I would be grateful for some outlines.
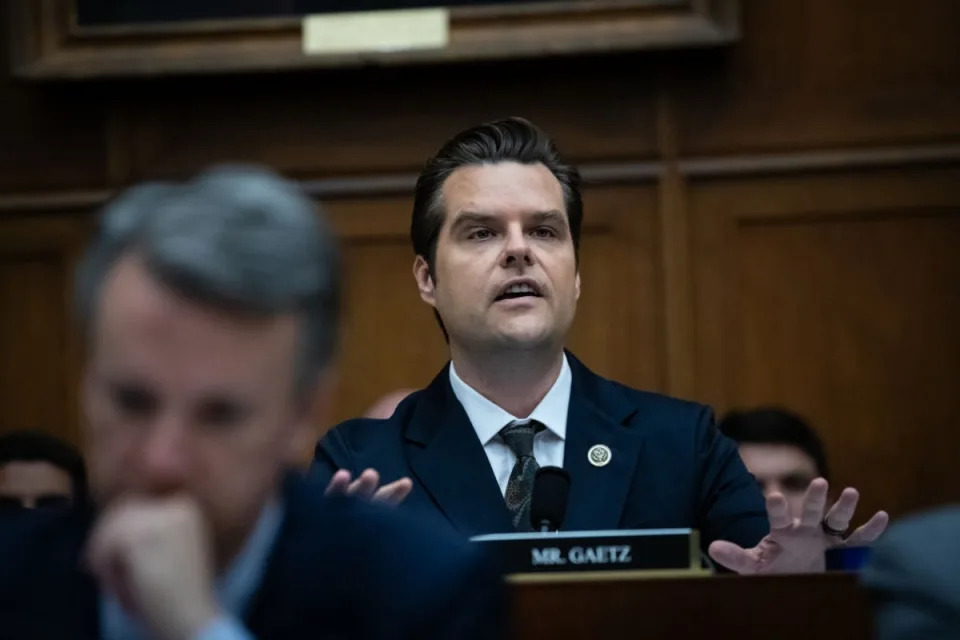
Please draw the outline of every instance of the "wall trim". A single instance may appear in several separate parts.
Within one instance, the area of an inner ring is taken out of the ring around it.
[[[960,144],[862,149],[845,149],[826,151],[805,151],[783,154],[751,155],[681,159],[675,164],[681,176],[694,179],[743,177],[811,172],[829,172],[888,167],[960,163]],[[387,173],[301,180],[300,184],[310,196],[321,199],[412,195],[418,174],[410,172]],[[21,193],[0,194],[0,213],[35,213],[86,210],[102,205],[116,192],[108,189],[92,189]],[[579,166],[585,185],[601,185],[622,183],[655,182],[664,175],[668,167],[666,161],[581,163]]]
[[[860,149],[845,149],[825,151],[806,151],[782,154],[734,156],[710,158],[693,158],[679,161],[680,172],[691,178],[740,177],[820,171],[837,171],[931,164],[947,164],[960,161],[960,144]]]

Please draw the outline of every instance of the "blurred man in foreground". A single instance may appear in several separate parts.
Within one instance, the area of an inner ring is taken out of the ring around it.
[[[0,436],[0,510],[61,508],[86,501],[87,493],[86,471],[82,456],[73,446],[48,434],[38,431],[16,431]]]
[[[410,395],[386,421],[362,419],[345,422],[329,432],[316,448],[314,473],[337,489],[375,495],[396,491],[410,509],[430,515],[466,535],[531,530],[530,505],[537,468],[561,465],[571,476],[569,503],[562,529],[697,528],[713,559],[738,573],[803,572],[823,569],[825,548],[874,540],[884,529],[888,516],[881,512],[847,535],[859,497],[853,489],[844,490],[835,504],[828,505],[826,480],[813,481],[804,500],[803,519],[792,519],[782,495],[771,495],[766,502],[738,456],[735,443],[718,433],[709,407],[631,388],[595,374],[564,347],[581,291],[579,252],[583,210],[577,169],[563,163],[551,139],[525,119],[511,118],[475,126],[451,138],[427,164],[417,181],[410,229],[414,252],[413,277],[422,300],[434,309],[449,345],[450,361],[427,388]]]
[[[719,431],[737,443],[740,456],[749,471],[754,477],[766,497],[779,493],[785,498],[791,515],[795,518],[801,518],[804,496],[812,481],[819,477],[829,480],[826,457],[822,443],[814,430],[800,417],[785,410],[773,408],[763,408],[754,410],[729,412],[718,424]]]
[[[14,628],[22,637],[191,639],[414,638],[496,637],[500,619],[499,582],[471,548],[408,520],[394,510],[343,497],[328,499],[289,471],[317,414],[327,408],[340,296],[339,254],[333,235],[300,191],[273,175],[250,168],[220,168],[185,184],[151,184],[132,189],[106,210],[100,232],[79,270],[76,301],[89,349],[82,394],[94,511],[77,510],[61,517],[11,519],[0,523],[0,615],[5,633]]]
[[[862,583],[871,596],[875,613],[876,640],[955,640],[960,637],[960,504],[954,504],[911,515],[894,523],[885,537],[875,546],[871,559],[861,573]]]

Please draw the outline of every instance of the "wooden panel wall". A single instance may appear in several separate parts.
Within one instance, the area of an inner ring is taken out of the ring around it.
[[[960,378],[960,262],[955,251],[960,242],[960,165],[931,167],[918,166],[697,182],[690,191],[692,237],[697,258],[693,281],[697,319],[698,396],[720,404],[749,406],[774,399],[807,415],[823,434],[836,481],[856,484],[863,492],[864,505],[876,509],[887,503],[927,506],[952,497],[957,489],[943,485],[957,456],[960,398],[951,382]]]
[[[215,161],[264,162],[299,180],[323,203],[344,239],[349,284],[337,419],[357,414],[384,391],[426,383],[446,359],[443,340],[429,310],[420,303],[410,273],[413,256],[407,237],[413,180],[424,159],[458,129],[494,117],[523,114],[548,130],[587,177],[582,264],[583,294],[570,345],[594,370],[627,383],[711,403],[717,411],[779,402],[808,416],[827,441],[837,481],[862,486],[866,506],[900,513],[960,498],[960,404],[955,393],[960,370],[960,107],[960,66],[956,35],[960,4],[947,0],[905,4],[898,0],[777,2],[744,0],[742,40],[728,50],[672,52],[414,68],[378,68],[182,79],[26,85],[0,75],[0,428],[39,427],[77,439],[76,378],[80,350],[69,319],[70,269],[92,222],[91,212],[116,188],[138,179],[186,174]]]

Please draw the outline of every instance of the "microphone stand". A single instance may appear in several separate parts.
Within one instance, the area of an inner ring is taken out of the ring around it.
[[[546,519],[542,519],[540,523],[540,533],[556,533],[557,529],[550,520]]]

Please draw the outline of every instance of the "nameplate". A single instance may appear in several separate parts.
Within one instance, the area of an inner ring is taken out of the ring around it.
[[[487,547],[493,556],[501,560],[501,571],[512,577],[555,575],[580,576],[587,573],[600,577],[619,574],[635,575],[639,572],[660,575],[710,573],[701,566],[698,530],[690,529],[653,529],[643,530],[578,531],[570,532],[489,534],[469,538],[473,542]]]
[[[324,54],[375,53],[412,50],[445,48],[449,41],[449,11],[442,8],[372,11],[310,15],[303,20],[303,52],[309,55]]]

